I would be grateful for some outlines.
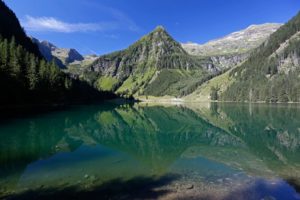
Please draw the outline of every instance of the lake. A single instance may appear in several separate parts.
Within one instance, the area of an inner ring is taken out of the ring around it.
[[[63,111],[59,111],[6,121],[0,123],[0,199],[166,199],[252,199],[265,200],[282,199],[287,200],[300,199],[300,105],[283,105],[216,103],[178,105],[137,103],[133,105],[110,103],[100,105],[74,106]]]

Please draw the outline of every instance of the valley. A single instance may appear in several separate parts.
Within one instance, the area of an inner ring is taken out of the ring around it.
[[[55,1],[51,0],[35,1],[0,0],[0,200],[62,199],[83,200],[106,199],[113,200],[300,200],[300,11],[300,2],[294,1],[257,0],[247,1],[181,1],[137,0],[119,1],[91,0]]]

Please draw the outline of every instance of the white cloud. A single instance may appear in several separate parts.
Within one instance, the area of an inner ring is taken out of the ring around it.
[[[31,31],[39,32],[43,31],[52,32],[60,32],[65,33],[82,32],[101,31],[112,30],[117,29],[118,25],[117,24],[113,22],[101,23],[70,23],[62,21],[53,17],[38,17],[26,16],[24,21],[22,21],[22,24],[26,30]]]

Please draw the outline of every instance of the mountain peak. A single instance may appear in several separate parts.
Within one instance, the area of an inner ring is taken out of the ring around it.
[[[186,53],[179,43],[172,38],[172,36],[167,32],[163,26],[157,26],[153,31],[143,37],[129,48],[143,49],[147,49],[147,55],[153,54],[151,55],[157,59],[161,57],[173,54],[186,54]]]
[[[272,28],[279,29],[277,28],[281,26],[284,24],[276,23],[265,23],[263,24],[253,24],[248,26],[245,30],[254,29],[259,29],[268,28]]]
[[[165,29],[162,25],[158,25],[154,30],[155,31],[165,31]]]
[[[58,48],[53,44],[48,41],[43,40],[45,41],[40,42],[41,44],[51,49],[52,50],[54,50]]]
[[[187,52],[193,55],[209,56],[237,54],[246,53],[255,48],[259,46],[262,42],[279,28],[282,24],[270,23],[265,23],[267,24],[251,25],[244,29],[239,31],[234,32],[230,34],[218,39],[212,40],[204,44],[188,43],[182,45]]]
[[[198,71],[200,76],[205,73],[201,62],[188,55],[178,42],[174,40],[170,34],[168,34],[162,26],[157,26],[155,30],[144,36],[126,49],[114,53],[101,56],[86,69],[87,73],[93,71],[97,71],[100,75],[94,84],[102,90],[111,91],[124,94],[134,94],[139,91],[145,93],[144,89],[148,88],[146,94],[158,94],[159,92],[156,88],[155,84],[167,86],[168,85],[177,82],[179,78],[187,78],[178,71],[182,70],[188,73],[190,69],[194,69]],[[108,80],[113,80],[113,84],[105,85]],[[160,90],[165,91],[166,87]],[[177,86],[174,90],[178,91]],[[160,83],[160,80],[165,83]]]

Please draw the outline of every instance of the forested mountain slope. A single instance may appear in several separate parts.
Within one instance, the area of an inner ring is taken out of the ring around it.
[[[159,26],[154,31],[143,37],[131,46],[124,50],[101,56],[89,67],[84,72],[78,74],[82,79],[86,80],[100,90],[105,91],[112,91],[116,93],[124,95],[148,96],[171,96],[182,97],[193,93],[200,85],[214,77],[221,74],[227,70],[237,66],[249,57],[251,50],[258,45],[272,33],[280,27],[280,24],[265,24],[250,27],[242,31],[233,33],[228,36],[218,40],[213,41],[203,46],[197,46],[194,50],[190,48],[190,44],[180,44],[171,37],[163,27]]]
[[[0,100],[0,105],[31,104],[44,104],[63,103],[97,98],[103,98],[111,95],[98,92],[87,84],[70,78],[57,67],[54,62],[50,63],[46,62],[42,57],[37,47],[32,43],[31,39],[27,37],[14,13],[7,7],[3,1],[0,1],[0,90],[2,94]]]
[[[26,36],[26,34],[20,24],[19,21],[13,11],[8,8],[5,3],[1,0],[0,3],[0,34],[2,38],[11,38],[13,35],[15,38],[16,44],[20,45],[27,51],[36,55],[40,57],[41,55],[37,46],[31,42],[31,39]]]
[[[292,19],[270,36],[270,38],[266,41],[252,53],[249,59],[241,66],[231,71],[230,76],[235,78],[235,80],[223,94],[220,94],[220,100],[233,101],[245,101],[282,102],[300,102],[300,13]]]
[[[151,33],[143,37],[138,41],[126,49],[121,51],[99,57],[83,74],[84,79],[95,85],[98,89],[106,91],[113,91],[120,94],[129,95],[137,94],[138,95],[148,95],[161,96],[166,95],[181,96],[187,94],[192,87],[195,87],[208,76],[212,75],[217,72],[209,60],[201,59],[190,55],[168,34],[164,28],[159,26]]]

